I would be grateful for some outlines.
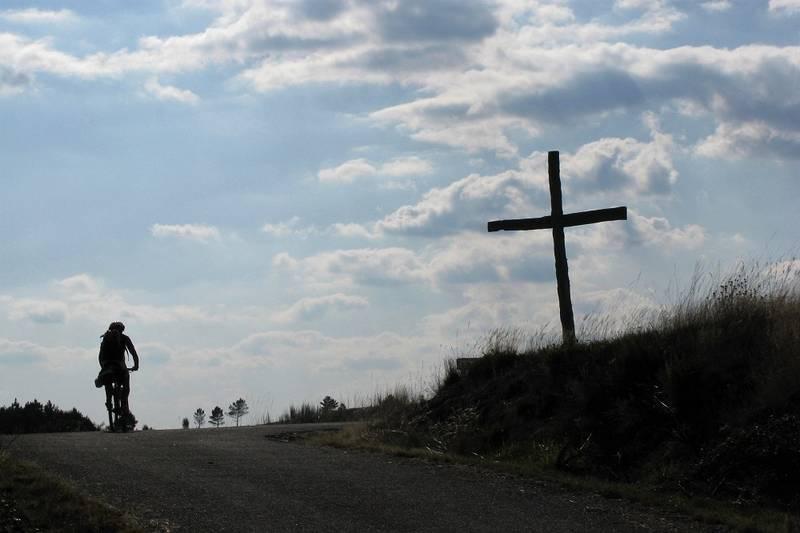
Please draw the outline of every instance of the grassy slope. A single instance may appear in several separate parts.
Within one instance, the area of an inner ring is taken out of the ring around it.
[[[34,464],[16,460],[0,450],[0,494],[9,507],[15,507],[20,516],[17,525],[30,525],[44,531],[83,532],[110,532],[133,533],[142,531],[134,525],[132,520],[121,511],[96,500],[83,495],[71,484],[46,472]],[[0,528],[6,525],[0,522]]]
[[[590,491],[612,499],[623,498],[657,508],[662,508],[683,513],[710,524],[723,524],[740,531],[755,532],[797,532],[800,521],[790,513],[757,507],[743,506],[708,497],[688,496],[682,493],[666,491],[656,486],[638,483],[622,483],[589,476],[576,475],[543,465],[538,461],[529,461],[503,457],[495,458],[435,451],[429,447],[413,447],[406,444],[397,444],[397,434],[386,436],[384,430],[367,423],[353,425],[339,432],[316,433],[308,439],[312,444],[347,449],[356,449],[408,458],[453,464],[462,464],[528,477],[545,480],[572,490]]]
[[[451,368],[430,400],[416,401],[390,396],[381,400],[379,419],[359,436],[341,437],[352,445],[422,450],[428,456],[479,457],[505,463],[506,467],[553,473],[571,483],[598,484],[647,499],[647,494],[680,500],[702,516],[715,515],[745,528],[760,524],[766,530],[782,530],[794,523],[800,507],[800,278],[790,263],[783,269],[775,267],[742,269],[720,282],[709,282],[706,289],[694,284],[686,297],[669,309],[642,314],[622,332],[595,335],[596,340],[569,347],[553,345],[523,350],[514,335],[497,333],[476,362],[463,376]]]
[[[496,343],[465,375],[451,374],[417,419],[408,420],[408,429],[435,437],[442,447],[459,453],[491,453],[535,460],[574,472],[588,472],[607,479],[661,483],[680,490],[796,510],[800,509],[800,295],[795,285],[777,284],[739,273],[708,294],[662,314],[626,334],[581,345],[520,352],[510,346]]]

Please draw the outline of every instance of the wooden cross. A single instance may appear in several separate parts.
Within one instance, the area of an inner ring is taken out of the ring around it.
[[[548,156],[548,169],[551,205],[551,215],[538,218],[532,218],[489,221],[488,232],[504,230],[532,230],[552,228],[553,234],[557,287],[564,344],[576,343],[574,320],[572,308],[564,234],[564,227],[583,225],[615,220],[627,220],[627,207],[620,207],[563,214],[562,198],[558,151],[549,151]]]

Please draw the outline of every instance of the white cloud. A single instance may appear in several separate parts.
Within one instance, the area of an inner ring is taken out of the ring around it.
[[[0,37],[0,94],[16,94],[30,87],[37,72],[78,78],[120,77],[133,72],[151,74],[145,90],[155,97],[190,103],[197,102],[197,94],[160,83],[156,75],[199,71],[216,64],[244,68],[237,76],[261,91],[312,83],[402,84],[419,90],[414,100],[373,111],[369,116],[378,123],[395,126],[416,140],[461,148],[473,152],[489,150],[505,157],[516,157],[518,134],[534,136],[553,123],[578,124],[583,119],[632,108],[657,109],[663,105],[692,106],[721,125],[734,129],[760,121],[783,137],[798,133],[797,96],[790,91],[800,70],[797,47],[745,46],[730,49],[696,46],[656,49],[621,42],[626,35],[669,31],[686,16],[665,0],[619,0],[616,5],[625,20],[615,24],[578,20],[564,3],[544,4],[506,0],[491,4],[479,2],[463,7],[469,15],[445,20],[442,13],[456,5],[450,0],[438,0],[422,4],[343,2],[236,1],[215,6],[216,18],[204,31],[186,35],[142,37],[135,49],[93,53],[80,58],[55,49],[51,40],[34,40],[3,32]],[[364,160],[354,160],[350,165],[319,172],[321,181],[347,182],[378,172],[411,172],[400,163],[383,168]],[[795,12],[797,0],[770,0],[771,12]],[[728,3],[724,0],[705,1],[704,8],[722,10]],[[185,7],[209,6],[205,1],[185,3]]]
[[[273,237],[279,238],[292,237],[304,239],[314,236],[328,236],[333,235],[348,238],[354,238],[375,239],[380,236],[361,225],[353,223],[336,223],[324,228],[320,228],[316,226],[305,226],[301,224],[301,219],[295,216],[288,220],[283,222],[273,223],[268,223],[261,227],[263,232]]]
[[[727,11],[732,8],[732,4],[730,0],[711,0],[702,3],[701,6],[704,10],[711,12],[722,12]]]
[[[8,339],[0,338],[0,367],[36,364],[41,363],[45,361],[45,356],[40,347],[32,343],[23,341],[13,341]],[[4,368],[3,373],[8,372],[8,368]]]
[[[614,0],[614,8],[617,9],[659,10],[664,9],[666,2],[663,0]]]
[[[340,250],[324,252],[301,259],[296,259],[286,253],[277,254],[273,259],[273,266],[290,271],[297,279],[310,286],[348,286],[356,283],[367,285],[394,285],[424,281],[427,275],[423,263],[412,250],[398,247],[389,248],[371,248]]]
[[[17,9],[0,11],[0,18],[13,23],[30,24],[56,24],[76,21],[78,18],[76,14],[70,10],[66,9],[56,10],[42,10],[35,8],[28,8],[26,9]]]
[[[648,143],[637,141],[633,139],[605,138],[582,146],[575,154],[564,157],[562,164],[568,186],[573,189],[582,189],[607,192],[612,191],[619,191],[630,197],[646,194],[669,194],[678,178],[678,173],[672,162],[673,140],[671,136],[660,132],[654,115],[648,114],[645,119],[651,129],[652,140]]]
[[[553,265],[551,234],[546,231],[531,232],[506,232],[500,233],[466,232],[443,236],[419,251],[399,247],[347,249],[319,253],[298,259],[284,252],[273,257],[273,266],[284,271],[308,287],[323,288],[364,286],[421,285],[440,289],[450,286],[466,286],[490,282],[543,282],[551,280]],[[703,246],[707,237],[702,226],[691,224],[675,227],[664,217],[647,217],[629,209],[628,221],[599,224],[571,229],[568,236],[574,256],[570,260],[588,260],[594,273],[600,272],[603,254],[616,254],[631,247],[644,246],[668,256],[680,250],[692,250]]]
[[[68,313],[68,307],[65,302],[59,301],[28,299],[13,299],[8,301],[9,312],[8,317],[13,320],[28,320],[40,324],[52,324],[63,323],[66,321]]]
[[[429,162],[416,156],[410,156],[408,157],[401,157],[395,158],[381,165],[377,173],[383,175],[394,177],[403,177],[425,175],[433,172],[433,167]]]
[[[769,0],[769,11],[790,14],[800,12],[800,0]]]
[[[500,113],[478,112],[483,102],[475,101],[475,94],[471,94],[466,101],[461,97],[446,95],[421,99],[408,103],[400,104],[373,112],[370,117],[380,124],[397,124],[415,140],[461,148],[465,149],[469,152],[477,152],[481,150],[491,150],[504,157],[511,157],[517,155],[517,148],[509,138],[508,131],[516,129],[535,134],[538,130],[525,120]],[[469,79],[460,83],[470,85]],[[469,113],[472,108],[476,109],[476,113]]]
[[[688,224],[676,226],[666,218],[662,216],[649,217],[638,213],[636,209],[628,208],[628,217],[626,221],[617,221],[574,227],[568,230],[568,241],[581,252],[585,254],[595,254],[618,253],[623,250],[635,247],[644,247],[666,257],[673,257],[676,253],[700,249],[706,244],[708,238],[705,228],[697,224]]]
[[[284,222],[272,223],[263,224],[262,231],[267,234],[274,237],[281,238],[291,236],[302,238],[306,238],[319,232],[315,227],[304,227],[300,225],[301,219],[296,216]]]
[[[398,125],[415,139],[461,147],[469,151],[490,150],[507,157],[517,150],[507,134],[517,129],[535,135],[550,124],[577,125],[588,118],[601,118],[613,112],[646,107],[653,109],[666,105],[691,105],[705,117],[721,122],[741,123],[761,119],[774,127],[796,132],[797,97],[787,89],[800,72],[800,53],[794,47],[744,46],[730,50],[689,46],[659,50],[618,43],[584,43],[579,46],[547,46],[525,43],[522,32],[484,50],[486,68],[451,74],[439,82],[432,76],[423,81],[433,95],[373,112],[370,116],[380,123]]]
[[[430,357],[430,350],[437,345],[425,339],[412,336],[401,336],[394,333],[386,332],[371,336],[334,337],[312,330],[282,331],[278,330],[253,333],[231,347],[213,351],[226,367],[255,368],[262,366],[275,367],[291,366],[300,369],[307,375],[317,375],[321,372],[336,373],[331,379],[341,378],[340,372],[347,372],[348,380],[352,380],[355,386],[375,386],[368,383],[374,370],[385,370],[384,376],[392,375],[395,370],[399,375],[414,369],[415,363]],[[356,389],[351,392],[363,394],[364,389]],[[325,384],[333,387],[334,382]]]
[[[632,243],[655,247],[663,250],[668,253],[677,249],[696,249],[702,247],[706,239],[705,229],[695,224],[690,224],[683,227],[673,227],[667,219],[662,217],[648,217],[640,215],[633,210],[629,214],[629,223],[625,227]]]
[[[180,224],[176,225],[158,224],[153,224],[150,229],[152,235],[157,238],[175,238],[206,242],[220,239],[220,233],[217,227],[200,224]]]
[[[363,158],[351,160],[345,162],[336,167],[319,170],[318,177],[321,182],[334,183],[351,183],[360,178],[373,177],[403,177],[427,175],[433,171],[432,165],[427,161],[416,156],[409,156],[405,157],[398,157],[382,164],[372,163]]]
[[[316,319],[333,312],[338,313],[355,309],[363,308],[368,306],[368,302],[367,298],[339,293],[317,297],[310,297],[304,298],[296,302],[288,308],[273,315],[273,320],[280,323],[291,323]]]
[[[111,53],[101,52],[79,57],[53,50],[50,40],[33,41],[11,34],[0,34],[0,57],[15,57],[20,71],[25,73],[46,72],[64,76],[75,76],[87,79],[104,76],[116,77],[128,72],[175,73],[201,70],[212,64],[236,63],[272,57],[272,52],[283,52],[287,50],[308,50],[317,47],[328,49],[338,41],[352,40],[349,36],[360,31],[365,26],[358,11],[334,24],[323,21],[302,21],[293,16],[291,6],[278,2],[249,2],[223,12],[208,28],[198,33],[168,37],[148,36],[140,38],[137,48],[132,51],[124,49]],[[154,91],[184,100],[192,98],[184,91],[167,87],[160,90],[156,84],[151,84]],[[290,53],[280,64],[290,64]]]
[[[303,359],[309,359],[309,352],[320,346],[324,339],[323,335],[316,331],[272,331],[252,334],[236,344],[229,350],[228,359],[234,364],[238,363],[247,366],[260,365],[264,364],[273,365],[292,359],[292,355],[299,356]]]
[[[552,23],[557,24],[570,23],[574,22],[575,18],[574,12],[568,6],[559,4],[547,4],[543,5],[537,5],[532,9],[535,9],[535,20],[544,23]]]
[[[23,368],[32,366],[46,368],[48,373],[60,373],[67,369],[86,368],[97,363],[97,353],[96,348],[88,349],[80,347],[46,344],[0,337],[0,375],[9,376],[17,376]],[[36,385],[32,382],[27,382],[23,384],[27,391]],[[15,367],[10,372],[8,367]]]
[[[242,71],[238,77],[259,91],[266,92],[282,88],[313,83],[358,84],[364,83],[387,84],[392,81],[392,74],[387,72],[365,70],[357,65],[368,49],[340,50],[314,52],[306,54],[279,54],[266,57],[258,66]]]
[[[748,121],[743,123],[726,122],[719,125],[714,133],[699,142],[695,147],[696,153],[702,156],[721,159],[732,158],[775,156],[786,159],[795,159],[800,158],[800,130],[794,131],[771,127],[768,123],[761,121]]]
[[[377,169],[364,158],[357,159],[348,161],[334,168],[328,168],[320,170],[318,177],[321,182],[334,183],[351,183],[358,178],[375,175]]]
[[[416,204],[402,206],[369,227],[363,227],[367,234],[407,234],[433,236],[458,233],[465,230],[484,231],[487,221],[495,219],[543,216],[549,212],[549,186],[547,176],[547,154],[536,152],[520,161],[520,169],[507,171],[492,176],[470,175],[446,186],[434,188],[426,192]],[[563,152],[561,165],[564,187],[570,194],[569,201],[573,203],[590,194],[613,193],[615,197],[638,198],[644,195],[669,195],[678,179],[678,173],[672,161],[673,139],[660,131],[654,117],[646,114],[645,120],[652,130],[649,143],[633,139],[606,138],[583,145],[573,154]]]
[[[617,288],[583,291],[575,307],[577,334],[581,340],[603,339],[630,332],[637,328],[652,324],[658,318],[659,312],[662,308],[654,299],[652,293],[644,293],[626,288]]]
[[[552,240],[549,232],[526,232],[526,234],[502,233],[504,234],[467,233],[445,237],[424,252],[426,276],[436,288],[443,288],[449,284],[465,287],[486,282],[512,282],[525,283],[549,281],[553,275]]]
[[[531,185],[529,176],[517,171],[507,171],[494,176],[470,175],[442,188],[434,188],[425,193],[417,204],[402,206],[375,224],[375,230],[384,233],[404,233],[430,235],[437,235],[460,232],[465,229],[482,230],[491,213],[512,212],[521,213],[530,205],[529,192],[525,189]]]
[[[52,301],[50,305],[64,305],[66,309],[66,319],[95,321],[100,317],[115,317],[119,319],[145,323],[152,323],[182,321],[214,321],[211,315],[196,307],[182,305],[166,306],[158,306],[147,303],[131,303],[122,291],[108,288],[102,281],[84,273],[53,282],[57,299]]]
[[[33,81],[31,76],[27,74],[19,72],[9,67],[0,65],[0,97],[5,96],[10,96],[24,92],[30,85],[31,87]]]
[[[83,58],[79,58],[72,55],[55,50],[50,39],[32,40],[26,37],[10,33],[0,32],[0,72],[3,68],[10,69],[18,75],[22,75],[30,77],[37,73],[43,72],[66,77],[74,77],[82,79],[92,79],[104,76],[112,77],[121,75],[126,69],[110,60],[113,56],[103,53],[99,53]]]
[[[166,86],[161,84],[156,77],[152,77],[145,83],[144,88],[148,94],[159,100],[166,101],[174,101],[193,105],[198,103],[200,99],[196,94],[189,90],[182,89],[172,86]]]
[[[155,324],[174,322],[227,322],[250,318],[243,312],[232,312],[224,307],[213,307],[209,309],[187,305],[169,305],[165,306],[152,304],[148,298],[138,302],[131,300],[142,299],[140,294],[137,299],[124,291],[106,287],[102,281],[84,273],[52,282],[48,288],[47,297],[36,298],[5,296],[0,296],[0,306],[6,307],[7,315],[11,320],[27,321],[42,325],[79,321],[94,324],[102,317],[115,317],[120,320],[138,323]]]
[[[48,356],[53,355],[51,350],[37,344],[26,341],[16,341],[5,338],[0,338],[0,368],[12,366],[17,367],[27,365],[45,364],[48,360]],[[5,368],[2,373],[7,373],[9,368]]]
[[[469,286],[464,291],[465,302],[444,312],[429,315],[424,318],[426,331],[449,338],[467,338],[467,344],[461,349],[472,357],[486,341],[486,333],[495,330],[508,331],[520,349],[560,343],[561,339],[557,293],[551,264],[551,282],[546,289],[540,284],[514,282]],[[659,308],[651,295],[625,288],[615,288],[595,290],[573,283],[573,299],[575,320],[579,339],[584,340],[628,330]]]
[[[380,236],[359,224],[351,223],[336,223],[330,229],[337,235],[349,238],[356,238],[375,239]]]
[[[429,335],[460,340],[461,345],[456,347],[456,356],[476,356],[488,331],[500,329],[510,331],[517,330],[523,343],[534,336],[540,338],[543,332],[545,339],[557,339],[556,321],[559,314],[555,286],[544,289],[541,284],[523,283],[515,281],[510,283],[478,284],[465,287],[463,292],[464,302],[445,311],[431,314],[424,317],[423,322],[424,329]]]
[[[73,296],[87,296],[92,297],[100,293],[102,289],[102,284],[97,280],[88,274],[83,273],[71,276],[67,278],[55,282],[55,286],[63,293]]]

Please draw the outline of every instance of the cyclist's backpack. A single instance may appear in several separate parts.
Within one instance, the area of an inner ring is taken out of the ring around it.
[[[125,348],[122,337],[122,333],[118,330],[108,330],[102,337],[100,349],[100,360],[105,362],[108,361],[124,362],[125,358]]]

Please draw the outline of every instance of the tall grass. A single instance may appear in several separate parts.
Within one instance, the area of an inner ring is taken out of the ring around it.
[[[358,402],[359,407],[347,407],[343,404],[339,404],[339,408],[332,410],[326,410],[319,404],[304,402],[298,406],[292,405],[280,415],[277,422],[284,424],[324,422],[353,421],[367,421],[377,424],[392,424],[398,422],[398,417],[403,416],[420,405],[425,399],[424,394],[407,385],[398,385],[394,387],[377,390],[369,396],[360,398]]]
[[[389,445],[415,447],[437,453],[508,459],[623,481],[641,481],[688,493],[702,494],[800,511],[800,356],[800,260],[769,263],[740,263],[729,271],[708,273],[697,268],[685,290],[672,292],[666,304],[645,306],[615,313],[590,315],[578,322],[578,345],[560,345],[560,332],[545,326],[531,334],[514,329],[497,329],[457,356],[473,355],[478,359],[466,370],[458,371],[454,359],[446,361],[430,380],[425,394],[414,388],[380,391],[344,419],[368,420],[364,436]],[[319,408],[308,404],[288,410],[282,421],[319,421]]]
[[[316,405],[304,402],[299,406],[292,405],[278,418],[278,422],[283,424],[294,423],[311,423],[320,421],[320,407]]]
[[[800,508],[800,402],[800,261],[787,261],[770,264],[740,264],[727,273],[707,274],[697,270],[687,289],[662,306],[633,309],[621,316],[591,316],[580,323],[579,344],[565,348],[553,331],[544,328],[532,336],[510,328],[493,331],[474,349],[479,359],[465,373],[449,368],[438,378],[437,391],[429,398],[407,404],[408,409],[383,418],[382,428],[395,445],[400,434],[408,445],[426,447],[435,452],[517,458],[621,480],[646,480],[711,494],[727,494],[745,501],[763,501]]]

